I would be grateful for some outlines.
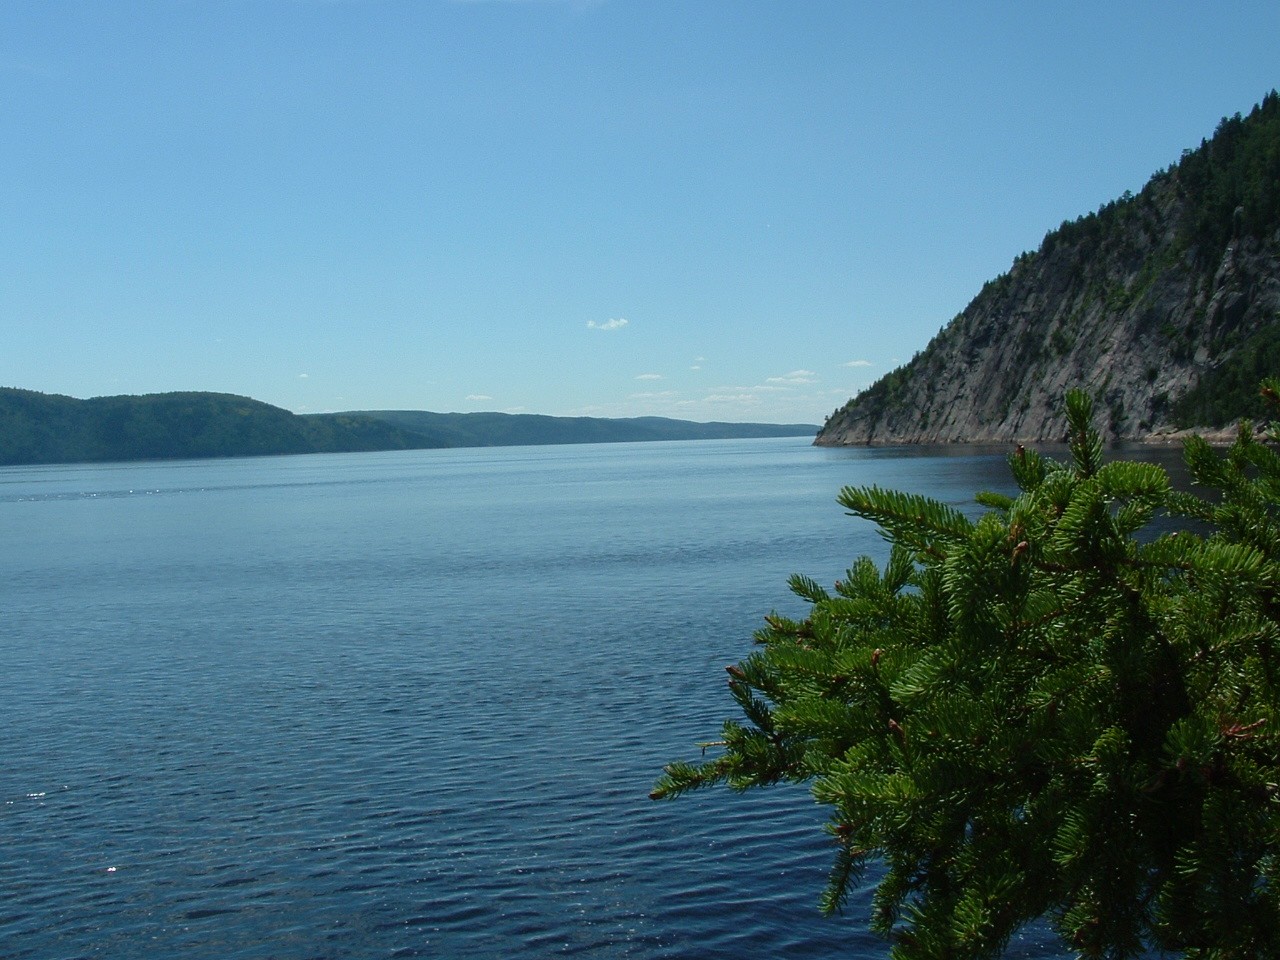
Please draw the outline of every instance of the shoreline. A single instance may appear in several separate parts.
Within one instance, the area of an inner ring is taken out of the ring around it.
[[[1042,446],[1065,446],[1066,439],[1016,437],[917,440],[905,439],[882,440],[878,439],[856,442],[824,441],[819,433],[812,446],[832,449],[862,447],[885,448],[901,447],[920,448],[936,447],[940,448]],[[1105,445],[1108,449],[1129,446],[1170,447],[1179,445],[1189,437],[1200,436],[1213,446],[1229,446],[1236,438],[1239,432],[1240,422],[1219,428],[1195,428],[1162,430],[1135,437],[1122,437],[1105,440]],[[1266,425],[1254,424],[1253,434],[1256,439],[1265,439],[1269,430]]]

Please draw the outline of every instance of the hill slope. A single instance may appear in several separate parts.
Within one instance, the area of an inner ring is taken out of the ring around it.
[[[818,427],[810,424],[701,423],[658,417],[622,418],[562,417],[529,414],[483,413],[436,413],[424,411],[366,411],[357,415],[374,418],[415,433],[440,439],[446,446],[492,446],[737,438],[815,435]]]
[[[719,423],[702,424],[661,418],[618,420],[497,414],[441,414],[417,411],[299,415],[252,399],[227,394],[191,392],[81,399],[0,387],[0,465],[226,457],[332,452],[351,452],[473,446],[815,435],[817,426]]]
[[[304,417],[252,399],[226,394],[194,392],[104,397],[87,400],[0,387],[0,464],[91,462],[402,449],[433,445],[422,438],[375,419],[342,415]]]
[[[1128,195],[1048,234],[1037,252],[1018,256],[1010,271],[992,282],[911,361],[879,380],[832,415],[814,442],[821,445],[1063,439],[1063,395],[1075,385],[1094,393],[1112,439],[1138,439],[1179,428],[1221,426],[1228,417],[1252,412],[1258,375],[1280,369],[1280,97],[1273,91],[1250,114],[1222,120],[1213,138],[1152,179],[1137,196]]]

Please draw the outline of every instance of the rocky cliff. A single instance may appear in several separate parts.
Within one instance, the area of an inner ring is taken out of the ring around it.
[[[1280,100],[1273,91],[1249,116],[1225,119],[1213,137],[1166,171],[1157,174],[1137,196],[1128,195],[1048,234],[1038,251],[1018,256],[1009,272],[992,281],[909,363],[885,376],[832,415],[815,440],[819,445],[1061,440],[1066,432],[1062,401],[1067,388],[1080,386],[1094,393],[1106,433],[1114,439],[1145,439],[1182,428],[1216,426],[1225,393],[1255,384],[1258,371],[1279,373],[1271,362],[1280,360]]]

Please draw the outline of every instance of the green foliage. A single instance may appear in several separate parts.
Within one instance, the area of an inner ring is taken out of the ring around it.
[[[0,387],[0,464],[89,462],[400,449],[441,445],[368,417],[341,414],[301,416],[270,405],[239,396],[200,392],[105,397],[85,400]]]
[[[916,352],[910,361],[895,368],[882,376],[852,399],[839,412],[855,408],[881,413],[897,404],[902,403],[907,390],[911,385],[916,376],[920,375],[928,358],[932,355],[932,348],[945,340],[946,333],[945,329],[937,335],[924,352]]]
[[[819,428],[816,424],[783,424],[696,422],[653,416],[625,418],[569,417],[491,412],[463,413],[440,413],[424,411],[368,411],[360,415],[382,421],[421,436],[439,440],[438,445],[459,447],[626,442],[792,436],[813,436]]]
[[[1274,229],[1280,217],[1280,95],[1272,90],[1246,119],[1237,114],[1220,122],[1211,141],[1202,142],[1200,150],[1186,152],[1177,167],[1178,182],[1194,205],[1195,218],[1187,227],[1187,239],[1209,250],[1219,250],[1234,236],[1263,236]]]
[[[1198,426],[1221,427],[1242,416],[1260,419],[1266,415],[1266,408],[1256,389],[1259,381],[1280,369],[1280,317],[1276,322],[1259,328],[1227,355],[1222,361],[1206,370],[1197,385],[1177,399],[1172,410],[1175,422],[1182,427]]]
[[[1234,236],[1266,237],[1280,220],[1280,94],[1273,90],[1244,118],[1239,113],[1220,122],[1212,139],[1202,141],[1199,149],[1186,151],[1170,171],[1157,174],[1137,197],[1129,193],[1100,207],[1097,211],[1064,223],[1046,236],[1040,250],[1046,255],[1059,247],[1096,249],[1134,224],[1151,198],[1152,187],[1173,178],[1188,207],[1179,227],[1180,246],[1197,246],[1204,264],[1217,264],[1218,254]],[[1140,277],[1136,292],[1110,292],[1124,304],[1136,298],[1153,277]]]
[[[104,397],[85,400],[0,387],[0,465],[394,450],[453,447],[813,435],[816,424],[699,423],[656,417],[620,419],[555,417],[493,413],[470,414],[394,411],[298,415],[245,397],[203,392]]]
[[[1280,456],[1245,430],[1224,458],[1200,440],[1186,445],[1188,467],[1209,498],[1173,492],[1162,468],[1143,462],[1104,462],[1088,396],[1069,394],[1070,462],[1060,463],[1021,448],[1008,460],[1020,494],[980,496],[988,512],[975,520],[925,498],[870,487],[844,489],[838,500],[851,514],[876,522],[891,546],[883,569],[864,556],[830,592],[807,578],[793,577],[790,588],[811,606],[804,621],[768,616],[754,653],[730,670],[729,688],[745,719],[725,723],[722,752],[697,764],[672,763],[654,788],[655,799],[718,783],[740,790],[785,781],[810,783],[814,798],[829,809],[835,857],[822,908],[836,911],[870,862],[884,867],[873,902],[872,926],[892,939],[895,958],[997,958],[1020,927],[1042,917],[1082,957],[1131,958],[1152,947],[1196,958],[1272,957],[1280,931]],[[1169,510],[1206,530],[1152,535],[1148,524]]]

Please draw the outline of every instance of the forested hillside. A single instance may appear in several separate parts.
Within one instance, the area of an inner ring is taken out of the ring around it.
[[[103,397],[87,400],[0,387],[0,464],[83,462],[401,449],[433,445],[426,439],[372,418],[343,415],[306,417],[244,397],[213,393],[188,392],[135,396]]]
[[[789,436],[813,436],[818,429],[816,424],[770,424],[685,421],[660,417],[618,418],[568,417],[492,412],[464,413],[439,413],[424,411],[368,411],[358,415],[376,418],[401,428],[440,439],[446,446],[491,446],[623,442]]]
[[[82,399],[0,387],[0,465],[201,458],[456,447],[814,435],[818,427],[804,424],[699,423],[661,418],[610,419],[549,417],[532,415],[434,413],[423,411],[361,412],[299,415],[249,398],[219,393],[189,392]]]
[[[1138,439],[1182,428],[1222,426],[1230,417],[1261,412],[1255,384],[1280,365],[1280,97],[1273,91],[1247,115],[1223,119],[1212,137],[1152,178],[1138,195],[1126,195],[1047,234],[1038,251],[1017,256],[1009,272],[987,283],[973,301],[908,363],[885,376],[833,413],[816,440],[820,444],[1059,440],[1066,434],[1062,397],[1071,387],[1085,388],[1096,401],[1110,439]]]

